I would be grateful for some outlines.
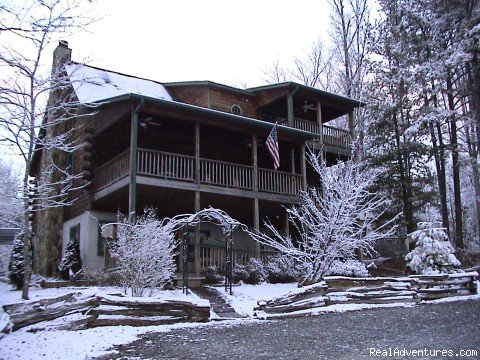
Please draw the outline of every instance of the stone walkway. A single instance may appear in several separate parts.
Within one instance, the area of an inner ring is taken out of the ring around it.
[[[230,305],[226,303],[217,290],[207,287],[199,287],[201,288],[190,289],[194,293],[201,298],[209,300],[211,305],[212,310],[220,317],[220,320],[245,318],[246,317],[236,312]]]

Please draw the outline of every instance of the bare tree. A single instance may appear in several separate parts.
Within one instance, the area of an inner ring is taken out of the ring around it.
[[[23,197],[23,218],[22,225],[25,236],[24,246],[25,276],[22,298],[28,299],[28,286],[31,268],[30,259],[27,255],[32,235],[30,214],[34,211],[71,204],[72,200],[67,200],[67,194],[73,189],[75,181],[80,176],[73,173],[64,160],[67,155],[82,145],[73,140],[72,133],[75,129],[74,120],[80,115],[77,103],[69,90],[70,84],[62,65],[68,59],[58,56],[49,73],[45,63],[45,57],[50,54],[50,47],[61,37],[68,36],[73,32],[83,28],[92,21],[83,15],[82,0],[63,1],[59,0],[31,0],[19,3],[14,1],[6,2],[0,9],[1,15],[2,42],[0,46],[0,64],[2,71],[0,86],[0,143],[7,146],[17,155],[21,157],[25,166],[20,193]],[[30,179],[34,154],[42,149],[42,160],[46,165],[38,179]]]
[[[316,283],[325,275],[337,260],[346,260],[354,258],[356,251],[370,252],[375,241],[393,235],[395,228],[392,224],[394,219],[385,222],[378,227],[374,226],[384,213],[388,200],[377,193],[373,193],[369,190],[377,175],[376,171],[363,169],[360,163],[341,163],[334,167],[327,168],[325,164],[321,163],[317,154],[309,153],[309,160],[319,177],[322,184],[322,191],[313,187],[301,193],[301,202],[299,206],[287,209],[289,222],[295,227],[300,235],[296,238],[282,234],[268,221],[265,225],[271,234],[249,232],[253,238],[263,244],[273,247],[298,263],[304,272],[303,277],[299,283],[300,286]]]
[[[330,62],[333,66],[335,74],[334,79],[337,88],[348,97],[359,99],[363,98],[364,79],[367,74],[367,63],[373,46],[372,39],[372,26],[370,16],[371,10],[369,6],[370,0],[330,0],[332,28],[331,33],[333,44],[333,61]],[[358,116],[354,120],[353,113],[349,115],[349,129],[352,134],[357,144],[358,150],[355,155],[362,156],[365,130],[364,116]],[[358,108],[358,112],[365,111]]]
[[[287,66],[283,66],[277,59],[270,67],[263,71],[266,76],[265,80],[269,83],[275,83],[289,81],[297,81],[302,84],[313,87],[328,90],[330,86],[330,80],[332,67],[329,66],[330,58],[326,56],[325,50],[320,39],[313,43],[310,49],[301,56],[295,56]]]
[[[19,175],[13,168],[13,166],[4,160],[0,160],[0,226],[13,227],[20,227],[21,215],[21,209],[22,207],[18,192],[20,180]]]

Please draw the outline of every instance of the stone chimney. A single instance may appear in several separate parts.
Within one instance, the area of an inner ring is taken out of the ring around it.
[[[63,68],[64,64],[71,61],[71,57],[72,51],[68,46],[68,42],[64,40],[60,40],[58,45],[56,49],[54,50],[53,54],[52,75],[53,75]]]

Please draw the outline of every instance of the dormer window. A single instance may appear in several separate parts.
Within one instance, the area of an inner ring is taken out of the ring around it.
[[[239,105],[235,104],[231,106],[231,113],[237,115],[241,115],[243,114],[243,110],[242,109]]]

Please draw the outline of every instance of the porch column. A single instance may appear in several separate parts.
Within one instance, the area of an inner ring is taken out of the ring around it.
[[[130,146],[130,150],[129,187],[129,195],[128,216],[130,221],[134,221],[136,216],[136,201],[137,185],[136,181],[137,175],[137,159],[138,137],[138,113],[140,109],[143,105],[143,98],[136,108],[132,110],[131,119],[131,131]]]
[[[303,189],[305,190],[307,186],[306,173],[306,157],[305,144],[304,142],[301,146],[301,167],[302,181]]]
[[[293,147],[291,150],[291,173],[294,174],[296,173],[295,164],[295,150]]]
[[[294,111],[293,96],[293,92],[289,92],[287,96],[287,106],[288,122],[288,126],[293,127],[294,127]]]
[[[195,151],[195,181],[198,187],[200,183],[200,126],[197,120],[195,123],[195,133],[194,137]],[[196,224],[195,230],[194,265],[194,270],[197,275],[200,275],[201,271],[201,255],[200,232],[200,224]],[[197,187],[197,189],[195,192],[195,199],[194,210],[196,213],[200,211],[200,192]]]
[[[285,232],[286,236],[289,236],[290,234],[288,215],[288,212],[285,212]]]
[[[253,206],[253,220],[254,230],[257,231],[259,230],[259,203],[257,195],[258,191],[258,149],[257,147],[258,143],[256,134],[252,134],[251,142],[252,144],[252,154],[253,176],[253,188],[255,195]],[[255,257],[260,258],[260,244],[257,242],[255,242]]]
[[[319,100],[317,103],[317,115],[316,113],[317,120],[319,127],[319,140],[320,156],[320,160],[322,164],[324,161],[324,150],[323,148],[324,144],[323,127],[322,116],[321,103]]]
[[[201,253],[200,232],[200,224],[197,224],[195,228],[195,237],[194,258],[194,270],[197,275],[201,275]],[[197,190],[195,193],[195,211],[196,213],[200,211],[200,191]]]
[[[259,200],[256,196],[254,199],[253,206],[253,218],[254,230],[258,232],[259,230]],[[255,257],[259,259],[260,259],[260,244],[259,242],[255,242]]]
[[[350,135],[353,141],[354,137],[355,129],[354,118],[353,111],[349,111],[348,116],[348,124]]]

